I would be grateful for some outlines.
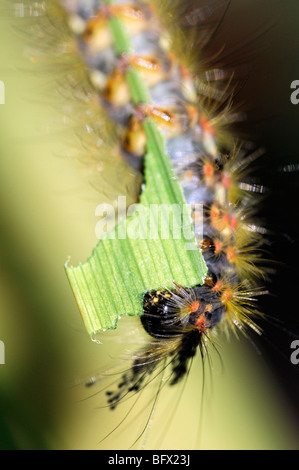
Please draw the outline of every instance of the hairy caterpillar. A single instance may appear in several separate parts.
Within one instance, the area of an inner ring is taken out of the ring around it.
[[[192,302],[188,301],[188,295],[189,295],[188,291],[182,292],[183,302],[185,298],[185,300],[187,307],[191,307],[191,309],[195,308],[195,306],[197,306],[196,302],[198,302],[198,300],[195,296],[195,304],[193,305],[192,306]],[[203,317],[199,317],[195,319],[195,323],[197,323],[198,330],[199,331],[201,331],[200,328],[205,328],[200,324],[202,323],[201,319],[206,319],[206,316],[209,312],[209,310],[204,310],[204,315]],[[219,228],[219,224],[224,222],[220,220],[219,219],[219,215],[215,214],[214,221],[211,222],[214,224],[214,228]],[[205,244],[205,248],[208,252],[211,247],[211,244],[209,239],[205,239],[208,241]],[[204,161],[202,166],[209,166],[207,165],[211,162]],[[153,327],[152,326],[147,328],[151,329],[150,330],[152,334],[153,332]],[[175,310],[179,309],[178,308],[177,304],[175,304]],[[207,308],[210,305],[207,301]],[[198,313],[198,308],[194,311]],[[172,320],[171,318],[167,318],[167,320]],[[162,298],[165,299],[160,301],[163,302],[166,299]],[[181,311],[181,307],[180,306],[179,311]],[[163,297],[165,294],[165,291],[164,294],[162,293]],[[178,293],[180,288],[179,286],[178,291]],[[176,320],[174,323],[177,324]],[[214,218],[210,216],[212,219]],[[158,294],[158,298],[160,294]],[[160,304],[159,300],[158,304]],[[200,314],[202,315],[202,311]],[[203,300],[202,297],[201,300]],[[213,215],[214,217],[214,212]],[[151,312],[150,315],[152,314]]]

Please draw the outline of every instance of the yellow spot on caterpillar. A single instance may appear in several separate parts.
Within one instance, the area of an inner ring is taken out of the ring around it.
[[[145,154],[147,138],[144,130],[141,124],[136,116],[132,116],[129,122],[128,127],[125,133],[122,144],[125,150],[137,157],[141,157]]]
[[[103,14],[99,13],[96,17],[92,18],[88,21],[85,29],[82,36],[84,41],[88,45],[90,50],[92,53],[99,52],[105,49],[111,45],[113,41],[112,35],[110,30],[108,27],[107,20]]]
[[[159,83],[166,78],[166,73],[163,68],[163,64],[158,60],[152,57],[144,56],[136,56],[132,55],[128,56],[128,60],[131,65],[137,68],[143,80],[146,82],[147,86],[151,87]]]
[[[131,98],[129,88],[125,78],[121,71],[116,67],[109,77],[105,88],[103,92],[103,97],[111,104],[117,107],[123,106],[129,102]]]
[[[133,31],[130,29],[131,34],[135,33],[143,29],[144,29],[144,23],[146,19],[146,14],[137,6],[133,4],[125,4],[121,5],[115,5],[110,8],[111,14],[118,15],[124,22],[133,27]]]

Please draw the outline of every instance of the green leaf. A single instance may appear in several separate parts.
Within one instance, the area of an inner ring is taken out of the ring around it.
[[[186,287],[203,283],[207,269],[200,251],[196,248],[190,212],[190,208],[186,205],[181,188],[174,174],[168,157],[165,151],[165,141],[154,123],[147,118],[143,124],[147,137],[147,153],[145,157],[145,188],[140,197],[140,204],[136,206],[134,214],[124,220],[100,240],[87,262],[74,267],[66,267],[66,271],[88,333],[93,336],[98,331],[116,327],[118,319],[121,315],[140,315],[142,311],[142,299],[145,292],[154,289],[173,288],[173,281]],[[149,94],[136,69],[130,68],[126,75],[134,103],[148,102]],[[131,49],[130,41],[118,19],[113,18],[110,23],[115,39],[117,51],[122,53]]]

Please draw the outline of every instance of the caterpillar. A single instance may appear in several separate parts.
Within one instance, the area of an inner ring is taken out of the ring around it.
[[[209,98],[215,105],[196,104],[195,97],[200,95],[192,83],[195,74],[171,52],[165,38],[165,34],[150,6],[137,3],[101,3],[92,8],[87,17],[82,4],[76,6],[72,3],[73,22],[80,22],[79,46],[91,65],[92,73],[103,74],[106,80],[101,93],[103,103],[110,111],[113,118],[125,127],[121,145],[122,152],[128,160],[134,159],[132,166],[141,167],[148,136],[141,124],[148,118],[154,120],[165,137],[167,154],[174,167],[175,174],[182,187],[187,205],[203,204],[203,236],[196,233],[198,247],[202,250],[208,270],[203,285],[189,288],[175,284],[175,290],[163,288],[146,293],[143,300],[142,326],[153,339],[148,347],[138,353],[129,373],[123,375],[115,391],[107,391],[109,403],[113,409],[129,392],[141,389],[160,363],[170,356],[172,369],[170,383],[174,384],[181,380],[186,372],[191,359],[199,348],[202,354],[206,353],[213,329],[221,322],[242,331],[246,325],[259,332],[253,320],[253,297],[259,292],[255,280],[262,275],[257,265],[260,239],[258,229],[251,220],[252,202],[249,192],[258,190],[257,186],[241,189],[240,176],[254,156],[240,158],[240,151],[221,128],[237,117],[229,112],[230,102],[222,112],[217,112],[217,99]],[[111,48],[113,41],[108,23],[111,18],[120,18],[129,32],[133,47],[132,52],[117,54]],[[126,78],[127,71],[132,68],[138,70],[149,90],[150,102],[133,104]],[[164,4],[164,8],[169,11],[170,5]],[[248,251],[252,255],[248,261]]]
[[[109,407],[115,408],[130,392],[139,392],[169,360],[171,385],[183,380],[197,349],[203,357],[213,345],[213,336],[219,327],[242,331],[248,327],[261,335],[261,331],[252,317],[261,315],[253,309],[254,297],[263,291],[259,286],[263,271],[258,266],[262,229],[255,225],[252,218],[253,194],[260,191],[260,187],[243,182],[248,166],[258,155],[245,153],[223,128],[238,117],[230,109],[229,98],[219,113],[216,105],[227,96],[227,89],[220,92],[201,82],[194,84],[196,73],[191,69],[188,57],[185,64],[181,55],[170,53],[170,41],[159,22],[157,13],[150,4],[118,2],[112,4],[88,2],[66,2],[64,6],[70,13],[70,23],[77,37],[78,47],[91,70],[93,85],[99,88],[99,99],[119,128],[117,138],[121,140],[121,156],[136,170],[142,171],[147,136],[142,125],[148,119],[153,120],[163,135],[166,143],[166,151],[188,204],[203,203],[203,234],[196,237],[197,246],[202,252],[208,271],[203,283],[195,286],[182,286],[175,282],[172,288],[161,288],[145,292],[143,298],[143,312],[140,317],[144,330],[151,336],[150,343],[135,354],[132,366],[121,378],[114,389],[106,391]],[[107,24],[112,18],[120,19],[127,27],[131,37],[140,48],[139,52],[116,54],[113,45],[113,38]],[[124,78],[130,68],[137,69],[147,85],[151,98],[151,103],[132,104],[130,91]],[[198,86],[201,93],[207,93],[199,103]],[[170,5],[164,3],[165,11],[170,11]],[[214,70],[214,76],[222,72]],[[153,49],[156,57],[151,56]]]

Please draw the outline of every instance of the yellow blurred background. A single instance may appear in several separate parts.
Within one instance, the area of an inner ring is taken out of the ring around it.
[[[69,255],[73,264],[86,259],[96,242],[94,231],[97,220],[94,213],[101,196],[90,186],[87,176],[78,165],[62,156],[63,131],[48,124],[57,122],[58,112],[52,101],[51,90],[44,78],[30,72],[22,58],[24,40],[13,27],[8,16],[2,15],[0,21],[0,78],[5,84],[5,104],[0,106],[0,225],[1,280],[0,287],[0,338],[5,344],[5,365],[0,365],[0,449],[125,449],[130,447],[147,421],[150,409],[146,405],[155,387],[139,400],[141,410],[132,421],[131,415],[106,440],[99,442],[124,418],[130,407],[130,402],[114,411],[98,408],[103,401],[99,395],[86,399],[102,387],[86,389],[83,384],[90,374],[101,369],[120,349],[125,350],[128,345],[112,338],[122,336],[123,329],[102,336],[103,345],[92,342],[86,333],[64,271],[64,264]],[[144,439],[147,449],[277,449],[298,448],[298,430],[281,393],[263,360],[246,340],[231,338],[230,342],[220,338],[219,349],[224,366],[215,356],[205,388],[202,406],[202,371],[199,358],[195,361],[186,387],[179,401],[180,388],[165,388],[154,413],[152,426],[135,447],[140,448]],[[124,322],[124,328],[131,328],[131,322]],[[168,423],[169,412],[174,418]],[[198,440],[199,427],[202,435]]]

